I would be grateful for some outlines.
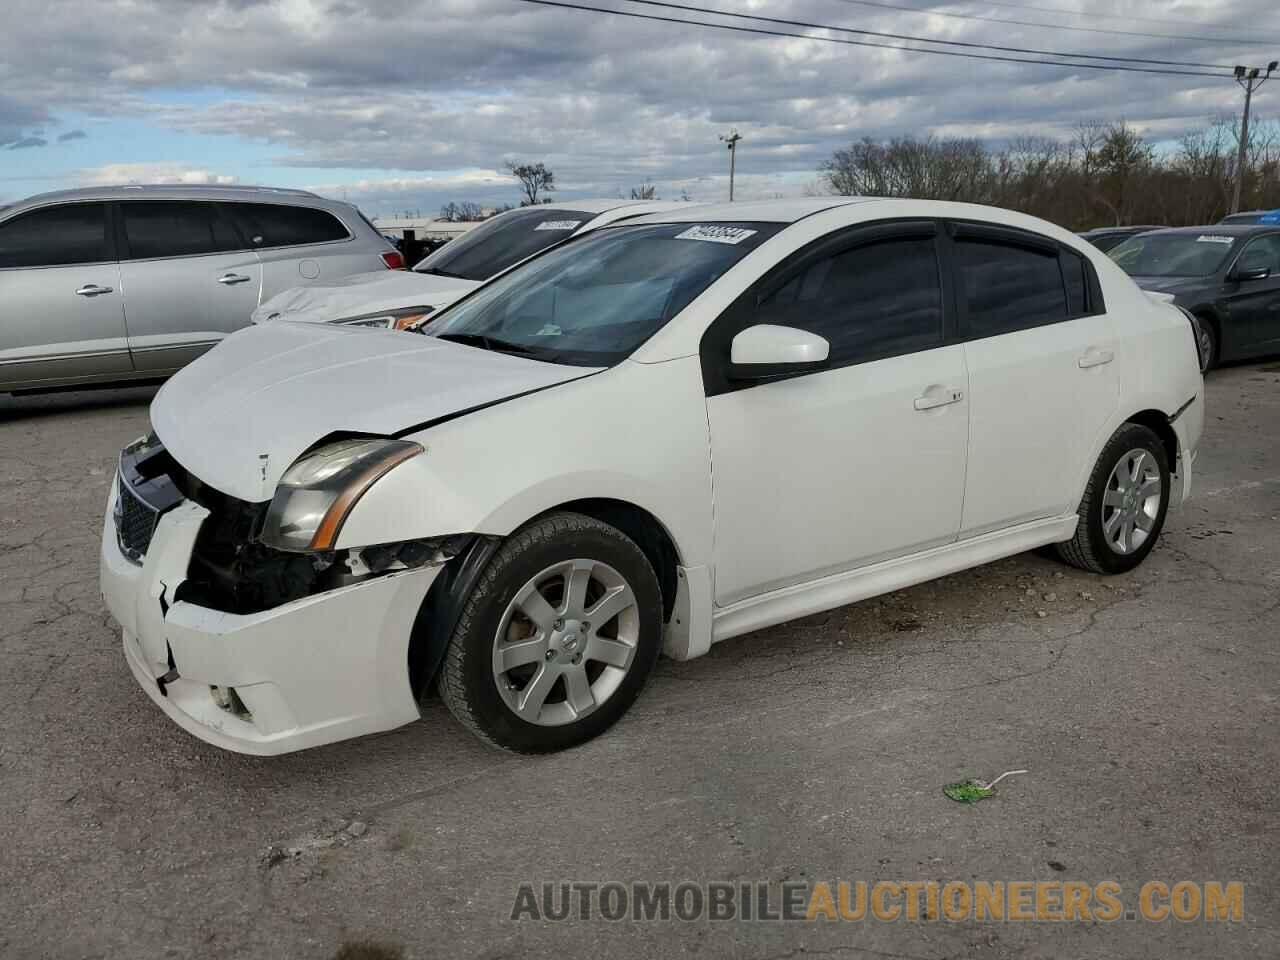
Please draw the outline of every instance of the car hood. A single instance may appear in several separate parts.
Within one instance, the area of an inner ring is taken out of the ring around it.
[[[150,409],[153,430],[178,462],[199,480],[232,497],[251,502],[270,500],[281,474],[307,449],[333,432],[385,435],[593,373],[595,369],[546,363],[403,332],[276,322],[239,330],[171,378],[157,394]]]
[[[268,299],[252,313],[253,322],[260,323],[279,313],[278,319],[305,322],[329,322],[383,311],[419,306],[432,306],[438,310],[460,298],[481,284],[476,281],[398,270],[382,270],[348,276],[335,281],[291,288]]]
[[[1172,277],[1153,277],[1135,276],[1131,278],[1139,287],[1147,291],[1167,293],[1177,295],[1191,292],[1207,285],[1206,278]]]

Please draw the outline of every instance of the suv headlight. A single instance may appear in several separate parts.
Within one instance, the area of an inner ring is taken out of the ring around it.
[[[333,549],[343,524],[357,502],[374,483],[397,465],[425,451],[421,445],[409,441],[374,438],[358,438],[338,441],[322,445],[303,455],[282,476],[267,512],[261,539],[264,544],[279,550],[293,552],[327,551]]]
[[[365,327],[382,329],[405,330],[423,321],[435,308],[429,305],[406,308],[341,319],[332,322],[341,325]]]

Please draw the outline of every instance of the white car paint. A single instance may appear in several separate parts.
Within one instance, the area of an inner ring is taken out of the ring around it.
[[[251,319],[255,324],[277,319],[304,322],[330,322],[387,311],[423,306],[441,310],[481,285],[481,281],[431,275],[414,271],[377,271],[351,276],[336,282],[303,286],[289,289],[269,299],[252,312]],[[596,215],[571,234],[576,236],[623,219],[700,205],[676,201],[636,201],[612,199],[564,201],[553,206],[552,210],[563,208]]]
[[[152,424],[176,458],[194,474],[225,494],[251,503],[269,499],[286,468],[320,437],[336,432],[386,435],[512,396],[591,374],[592,369],[536,362],[421,336],[327,325],[321,327],[285,322],[249,328],[246,336],[228,338],[206,363],[185,367],[162,387],[152,404]]]
[[[637,222],[776,222],[789,224],[730,268],[627,359],[606,370],[542,363],[394,332],[272,324],[237,333],[171,381],[152,403],[152,425],[179,464],[206,484],[242,500],[265,501],[294,457],[335,431],[397,435],[426,448],[376,481],[351,512],[336,543],[338,551],[412,539],[476,533],[506,536],[545,511],[588,497],[621,500],[649,512],[674,545],[680,572],[664,650],[677,659],[698,656],[719,640],[1072,537],[1087,477],[1114,429],[1141,411],[1172,417],[1178,446],[1171,505],[1186,498],[1203,419],[1203,386],[1187,319],[1143,294],[1107,257],[1073,235],[1034,218],[992,208],[922,201],[813,199],[667,211]],[[102,587],[139,681],[168,714],[197,736],[236,751],[274,754],[396,725],[417,715],[404,675],[411,617],[442,567],[429,566],[236,617],[173,598],[182,583],[202,508],[184,505],[163,515],[141,567],[122,559],[109,512],[103,537]],[[708,326],[763,273],[817,239],[860,224],[901,218],[973,220],[1034,231],[1089,259],[1105,292],[1106,313],[978,340],[955,343],[707,396],[699,349]],[[203,698],[202,688],[240,682],[255,687],[266,721],[237,725]],[[180,697],[157,697],[152,680],[166,669],[169,648],[188,687]]]

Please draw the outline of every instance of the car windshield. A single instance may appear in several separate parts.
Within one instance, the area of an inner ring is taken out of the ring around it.
[[[474,228],[426,258],[414,267],[415,272],[479,281],[484,281],[526,258],[570,236],[576,230],[596,216],[591,213],[542,205],[513,211],[499,215]]]
[[[1129,275],[1147,277],[1193,277],[1206,276],[1216,273],[1226,261],[1235,243],[1235,236],[1213,233],[1211,228],[1203,233],[1152,234],[1133,237],[1109,251],[1108,255]]]
[[[609,228],[595,231],[516,268],[450,308],[422,329],[426,335],[552,362],[588,366],[608,366],[625,358],[745,255],[781,228],[777,223],[680,223]]]

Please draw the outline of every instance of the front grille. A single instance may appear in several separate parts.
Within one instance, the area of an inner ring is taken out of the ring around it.
[[[136,494],[122,475],[117,478],[117,499],[114,517],[119,546],[124,554],[135,562],[140,562],[147,552],[157,524],[159,512]]]
[[[126,557],[135,563],[141,563],[149,548],[161,515],[182,501],[183,495],[174,480],[174,474],[184,477],[184,473],[155,437],[149,437],[131,444],[122,451],[117,472],[116,485],[117,493],[114,520],[119,547]]]

